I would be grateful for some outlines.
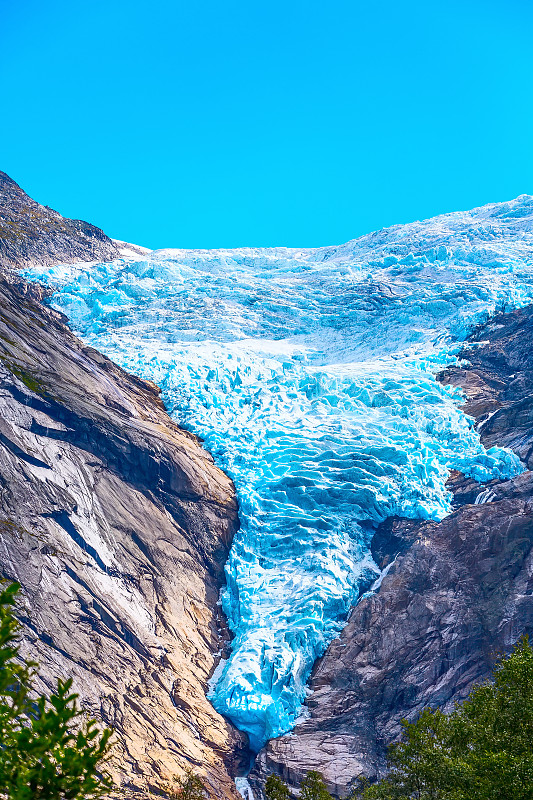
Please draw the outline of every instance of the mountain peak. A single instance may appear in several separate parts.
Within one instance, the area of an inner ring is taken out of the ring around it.
[[[0,266],[9,267],[25,267],[33,264],[48,265],[60,262],[73,263],[78,261],[111,260],[119,256],[119,250],[113,242],[100,228],[81,220],[74,220],[64,217],[54,210],[35,202],[6,172],[0,171]]]

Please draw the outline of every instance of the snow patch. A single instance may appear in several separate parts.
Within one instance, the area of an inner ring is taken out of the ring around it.
[[[134,244],[114,239],[113,240],[114,244],[119,248],[119,251],[122,256],[133,260],[140,260],[152,251],[148,248]]]

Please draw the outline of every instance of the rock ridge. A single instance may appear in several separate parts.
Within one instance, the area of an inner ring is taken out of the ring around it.
[[[19,185],[4,172],[0,171],[0,263],[3,267],[22,268],[34,265],[51,265],[59,263],[73,263],[77,261],[109,261],[120,256],[119,248],[101,229],[85,221],[68,219],[52,209],[36,202],[23,191]]]

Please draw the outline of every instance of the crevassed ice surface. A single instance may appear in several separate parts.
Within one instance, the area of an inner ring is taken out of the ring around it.
[[[484,450],[470,420],[459,410],[459,394],[435,381],[435,372],[454,360],[460,342],[471,329],[495,311],[530,303],[533,295],[533,197],[522,196],[515,201],[380,231],[341,246],[310,250],[254,249],[208,251],[158,250],[139,260],[125,259],[106,264],[65,266],[33,271],[30,276],[54,286],[53,305],[65,313],[84,340],[132,372],[160,383],[167,408],[180,424],[202,436],[218,464],[234,479],[240,505],[241,526],[226,566],[227,584],[222,600],[234,637],[231,656],[221,669],[211,695],[214,706],[250,735],[251,746],[258,749],[266,740],[290,730],[299,712],[312,664],[343,625],[351,605],[378,575],[368,550],[374,527],[388,515],[441,519],[449,510],[450,497],[444,485],[451,467],[482,480],[519,473],[521,466],[514,454],[497,448]]]

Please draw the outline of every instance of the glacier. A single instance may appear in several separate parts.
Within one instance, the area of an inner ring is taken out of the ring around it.
[[[257,751],[268,739],[289,731],[299,715],[312,665],[341,629],[360,594],[379,585],[379,573],[369,551],[374,528],[389,515],[438,520],[450,512],[450,495],[445,485],[450,469],[459,470],[481,482],[518,474],[523,468],[515,454],[500,448],[483,449],[472,422],[460,409],[461,393],[436,381],[437,373],[458,358],[461,340],[493,313],[533,302],[533,198],[524,194],[515,200],[378,231],[340,246],[311,249],[247,248],[228,250],[159,250],[106,263],[65,265],[27,270],[26,277],[52,287],[51,304],[66,315],[81,338],[130,371],[159,384],[166,407],[178,423],[201,437],[218,465],[232,477],[237,492],[241,525],[226,565],[226,585],[220,598],[234,636],[228,661],[220,663],[209,693],[214,707],[249,734],[251,747]]]

